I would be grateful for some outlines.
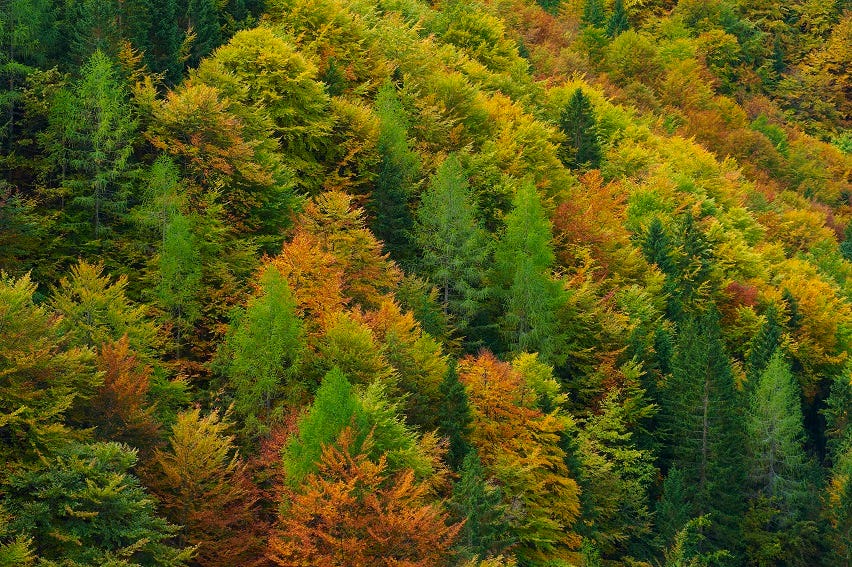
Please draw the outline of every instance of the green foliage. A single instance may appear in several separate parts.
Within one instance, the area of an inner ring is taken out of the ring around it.
[[[614,0],[613,9],[607,24],[607,35],[614,38],[630,28],[623,0]]]
[[[581,89],[576,89],[560,115],[558,125],[566,139],[561,148],[560,158],[566,166],[575,169],[580,168],[584,169],[599,168],[601,159],[601,149],[598,137],[597,122],[593,108],[588,98]]]
[[[189,219],[180,213],[175,213],[164,227],[162,246],[157,260],[159,281],[155,291],[159,305],[167,312],[175,330],[176,356],[181,357],[181,346],[184,341],[184,336],[192,332],[193,325],[201,315],[199,299],[202,276],[202,268],[199,248],[191,228]]]
[[[545,361],[554,352],[557,328],[556,310],[566,301],[561,282],[553,280],[551,273],[555,258],[551,243],[552,237],[551,224],[546,216],[536,189],[530,182],[525,182],[520,187],[513,201],[513,209],[506,218],[506,230],[495,249],[493,279],[500,287],[499,296],[503,302],[504,310],[500,322],[501,331],[512,352],[540,352]]]
[[[455,471],[461,470],[463,464],[467,461],[466,457],[471,450],[468,439],[470,426],[472,419],[470,413],[469,402],[464,386],[460,381],[454,365],[450,367],[440,387],[440,392],[442,396],[442,405],[438,411],[439,415],[438,420],[439,430],[448,440],[447,463]]]
[[[421,271],[439,289],[439,297],[445,312],[452,314],[454,325],[463,332],[479,311],[487,293],[483,276],[489,254],[489,242],[486,234],[477,222],[475,208],[471,200],[466,176],[458,159],[452,154],[440,166],[430,181],[428,189],[423,193],[417,213],[416,241],[421,251],[419,262]]]
[[[240,417],[247,433],[262,432],[275,417],[274,411],[276,404],[284,393],[289,391],[291,399],[298,386],[292,382],[297,375],[304,348],[302,324],[295,314],[295,301],[286,281],[275,266],[269,266],[262,272],[256,295],[250,299],[244,311],[234,317],[231,330],[223,353],[230,388],[234,391],[234,410]]]
[[[186,20],[187,32],[191,32],[194,36],[190,45],[189,57],[187,63],[192,67],[196,67],[204,57],[208,56],[215,48],[219,46],[222,41],[219,20],[219,4],[214,0],[186,0]]]
[[[606,18],[604,8],[604,4],[603,0],[585,0],[583,7],[582,22],[585,26],[598,27],[603,27],[606,22]]]
[[[183,565],[190,557],[192,549],[182,550],[172,546],[168,541],[177,529],[155,515],[154,505],[130,470],[136,464],[136,453],[117,443],[101,443],[88,445],[75,444],[61,451],[49,461],[45,469],[20,473],[11,477],[4,488],[6,504],[17,512],[9,527],[16,531],[30,534],[41,559],[68,562],[78,565],[153,565],[174,566]]]

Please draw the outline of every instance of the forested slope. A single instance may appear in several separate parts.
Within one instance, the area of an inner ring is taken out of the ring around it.
[[[852,566],[852,140],[849,133],[852,14],[846,1],[682,0],[501,0],[429,2],[406,0],[8,0],[0,18],[0,565],[538,566]]]

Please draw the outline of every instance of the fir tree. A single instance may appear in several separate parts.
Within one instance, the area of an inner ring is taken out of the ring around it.
[[[565,165],[573,169],[592,169],[600,166],[601,156],[601,149],[597,129],[597,120],[589,98],[578,88],[572,95],[568,103],[561,113],[559,118],[558,127],[566,138],[561,147],[560,158]]]
[[[387,84],[379,92],[376,102],[376,107],[380,122],[378,149],[381,161],[379,172],[367,209],[373,219],[371,226],[372,231],[383,243],[384,250],[390,254],[392,258],[405,265],[410,262],[412,253],[411,244],[413,221],[411,210],[411,201],[414,196],[416,177],[419,171],[419,156],[409,148],[407,137],[407,122],[405,112],[392,85]]]
[[[714,527],[708,534],[708,542],[713,548],[734,550],[739,547],[741,540],[738,527],[744,511],[745,464],[740,456],[741,450],[745,443],[745,427],[730,365],[720,333],[718,316],[712,311],[702,314],[691,314],[679,325],[679,338],[673,364],[673,371],[667,382],[663,405],[673,452],[672,464],[683,472],[685,483],[694,488],[691,517],[709,514]]]
[[[776,307],[771,305],[765,312],[766,321],[752,341],[747,360],[746,369],[746,375],[750,382],[757,382],[773,357],[778,350],[781,344],[783,329],[780,324]]]
[[[459,381],[455,366],[451,365],[440,387],[443,403],[440,409],[438,422],[439,430],[449,441],[447,456],[447,462],[452,469],[458,471],[461,467],[465,457],[471,449],[468,440],[469,428],[472,420],[466,391],[463,384]]]
[[[657,265],[662,272],[667,275],[674,275],[674,265],[672,255],[672,245],[659,217],[654,217],[648,227],[648,229],[641,242],[642,251],[645,257],[648,262]]]
[[[423,193],[418,211],[415,238],[421,252],[420,264],[423,274],[438,287],[440,300],[446,313],[453,314],[455,324],[462,332],[480,308],[486,292],[483,280],[483,274],[489,251],[489,244],[486,233],[478,225],[470,195],[466,176],[457,158],[453,154],[444,161],[430,181],[429,188]]]
[[[546,363],[555,350],[557,326],[556,312],[566,299],[561,283],[553,279],[551,273],[555,258],[551,242],[552,236],[551,225],[546,216],[536,189],[531,182],[526,182],[519,189],[513,201],[513,209],[506,218],[506,231],[496,246],[493,279],[502,285],[501,296],[504,302],[504,312],[500,320],[501,330],[512,352],[539,352]]]
[[[585,0],[583,8],[583,13],[581,21],[585,26],[604,27],[606,19],[603,0]]]
[[[196,67],[202,59],[208,55],[221,44],[222,40],[219,21],[219,11],[217,2],[213,0],[187,0],[185,18],[187,34],[193,34],[187,64],[192,67]]]
[[[616,37],[628,29],[629,29],[629,22],[623,0],[614,0],[613,11],[607,24],[607,35],[612,38]]]

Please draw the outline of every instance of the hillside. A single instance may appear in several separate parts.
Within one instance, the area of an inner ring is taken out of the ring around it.
[[[852,566],[852,10],[844,0],[478,0],[10,0],[0,6],[0,509],[0,566],[143,566],[550,567]]]

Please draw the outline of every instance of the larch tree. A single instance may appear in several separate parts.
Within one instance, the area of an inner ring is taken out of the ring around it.
[[[246,433],[250,435],[264,431],[275,417],[276,404],[284,397],[294,395],[298,387],[293,381],[303,354],[304,344],[302,323],[295,315],[295,302],[286,280],[274,266],[267,266],[262,269],[256,293],[249,301],[245,309],[235,316],[222,354],[229,386],[234,396],[234,410],[245,424]]]

